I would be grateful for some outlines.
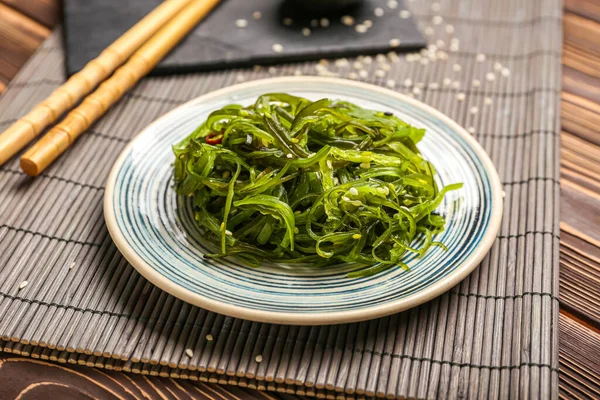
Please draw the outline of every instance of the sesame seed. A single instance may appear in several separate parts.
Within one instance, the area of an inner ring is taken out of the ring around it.
[[[456,72],[460,72],[461,70],[461,66],[458,64],[454,64],[453,67],[453,71]]]
[[[192,350],[188,348],[188,349],[185,350],[186,355],[191,358],[192,358],[194,354]]]
[[[207,334],[205,338],[206,338],[207,341],[213,341],[214,339],[213,335],[211,334]]]
[[[495,74],[492,72],[490,72],[486,74],[486,80],[490,81],[490,82],[495,80]]]
[[[470,112],[471,114],[475,114],[478,113],[479,109],[478,111],[478,107],[474,106],[472,108],[471,106]]]
[[[389,41],[389,45],[394,48],[400,46],[401,42],[401,40],[397,38],[394,38]]]
[[[358,75],[354,72],[350,72],[348,75],[348,78],[351,79],[355,80],[358,79]]]
[[[429,59],[425,58],[421,58],[420,63],[423,65],[428,65],[429,63]]]
[[[449,78],[444,78],[443,83],[444,86],[450,86],[452,82],[453,81]]]
[[[456,97],[458,101],[464,101],[466,97],[465,93],[461,92],[459,93],[458,93]]]
[[[481,83],[478,79],[474,79],[472,82],[472,86],[475,87],[480,87]]]
[[[325,28],[329,26],[330,24],[330,23],[329,19],[325,18],[321,18],[320,21],[320,25]]]
[[[448,58],[448,54],[446,52],[442,51],[438,51],[437,54],[437,58],[441,60],[447,60]]]
[[[283,52],[284,48],[281,44],[276,43],[272,45],[272,50],[277,53],[279,53]]]
[[[401,10],[399,13],[399,17],[405,19],[407,19],[411,17],[411,12],[408,10]]]
[[[390,0],[387,2],[387,6],[391,9],[396,9],[398,5],[398,2],[395,0]]]
[[[395,80],[389,79],[386,82],[386,86],[390,88],[394,88],[396,84]]]
[[[375,71],[375,76],[381,78],[383,78],[386,74],[386,72],[380,69],[379,69]]]
[[[363,66],[361,62],[357,61],[356,60],[353,64],[353,68],[359,70],[363,68]]]
[[[372,64],[372,62],[373,60],[371,56],[367,56],[363,57],[363,58],[362,62],[368,65]]]
[[[327,59],[320,59],[319,62],[319,64],[323,66],[327,66],[329,63]]]
[[[474,127],[469,127],[468,130],[469,133],[474,134],[476,130],[475,129]]]
[[[277,71],[275,67],[269,67],[268,69],[268,73],[271,74],[275,74]]]
[[[412,93],[415,95],[419,95],[421,93],[421,89],[419,87],[415,87],[412,89]]]
[[[507,68],[502,68],[501,73],[502,76],[504,77],[508,77],[510,74],[510,70]]]
[[[502,66],[501,63],[497,62],[495,62],[494,65],[494,70],[498,71],[502,70]]]
[[[356,24],[354,28],[357,33],[366,33],[368,29],[365,25],[361,24]]]
[[[248,25],[248,21],[244,19],[239,19],[235,21],[236,26],[239,28],[244,28]]]
[[[294,71],[294,75],[297,76],[302,76],[303,74],[301,70],[297,69]]]
[[[503,189],[502,193],[502,197],[505,198],[506,197],[506,193]]]
[[[371,28],[373,26],[373,22],[372,21],[367,19],[368,20],[363,21],[363,23],[362,24],[368,28]]]
[[[368,77],[368,72],[365,70],[360,70],[358,73],[359,77],[363,78],[363,79]]]
[[[449,24],[445,26],[445,32],[449,34],[452,34],[454,31],[454,26]]]
[[[382,17],[384,14],[384,10],[380,7],[378,7],[374,9],[374,15],[377,17]]]
[[[459,42],[460,42],[458,38],[454,37],[455,38],[452,38],[450,42],[453,43],[459,44]]]
[[[441,16],[437,15],[432,18],[432,23],[435,25],[439,25],[443,22],[443,18]]]
[[[75,266],[75,261],[73,261],[69,267],[69,270],[73,269]]]
[[[347,59],[346,58],[343,58],[335,60],[335,63],[336,67],[348,67],[349,63]]]
[[[412,86],[412,80],[410,79],[405,79],[403,83],[406,88],[408,88]]]
[[[302,28],[302,31],[301,31],[304,36],[310,36],[311,34],[311,30],[307,27]]]
[[[432,3],[431,5],[431,9],[432,11],[436,12],[440,11],[441,7],[439,3],[435,2],[437,3]]]
[[[370,167],[370,163],[366,162],[362,162],[364,163],[360,163],[360,168],[365,169],[369,169]]]
[[[292,159],[293,157],[294,156],[290,153],[285,156],[289,159]]]
[[[456,80],[454,82],[453,80],[451,87],[454,89],[458,89],[460,86],[460,81]]]
[[[19,286],[19,290],[23,289],[24,288],[28,285],[28,281],[23,281]]]
[[[484,102],[485,105],[491,105],[492,103],[492,98],[490,97],[485,97]]]
[[[437,82],[433,82],[429,84],[429,89],[431,90],[435,90],[439,89],[439,84]]]
[[[293,22],[292,18],[287,17],[289,18],[284,18],[282,22],[285,26],[290,26],[294,23]]]
[[[353,233],[352,238],[356,240],[361,239],[362,235],[357,233],[355,234],[354,235]]]
[[[385,55],[383,54],[377,54],[375,57],[376,61],[379,63],[386,63],[387,61],[387,59]]]
[[[436,42],[436,46],[439,48],[444,48],[445,46],[445,42],[443,40],[439,39]]]
[[[231,231],[230,230],[226,230],[225,233],[227,236],[231,236],[233,235]]]
[[[484,62],[486,59],[486,58],[485,54],[481,53],[478,53],[476,57],[476,61],[480,62]]]
[[[434,33],[434,31],[432,27],[426,27],[424,30],[425,35],[430,36],[432,36]]]
[[[359,194],[358,190],[354,187],[352,187],[347,191],[354,196],[357,196]]]
[[[354,19],[352,16],[346,15],[341,17],[341,21],[344,25],[349,26],[353,25],[354,23]]]
[[[263,360],[263,359],[262,355],[258,355],[255,357],[255,361],[258,363],[262,362]]]
[[[259,11],[254,11],[252,14],[253,19],[258,20],[262,17],[262,13]]]
[[[459,46],[458,43],[451,43],[450,48],[449,48],[451,52],[456,52],[459,50]]]
[[[310,22],[310,26],[314,28],[318,27],[319,25],[319,21],[316,19],[312,19]]]

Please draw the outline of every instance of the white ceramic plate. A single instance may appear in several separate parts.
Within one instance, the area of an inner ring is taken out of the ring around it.
[[[461,281],[474,269],[489,250],[499,229],[502,212],[501,184],[492,162],[477,142],[462,128],[441,113],[418,101],[383,88],[347,80],[312,77],[287,77],[255,81],[218,90],[186,103],[160,118],[145,129],[125,148],[113,167],[106,186],[104,212],[109,232],[120,251],[140,273],[160,288],[192,304],[226,315],[257,321],[291,324],[325,324],[350,322],[380,317],[414,307],[443,293]],[[435,238],[447,245],[449,249],[433,248],[421,259],[409,254],[403,260],[411,267],[409,272],[395,266],[373,276],[357,279],[347,279],[345,266],[320,270],[265,266],[250,268],[234,260],[205,260],[206,244],[194,220],[191,200],[177,196],[172,188],[173,182],[171,145],[180,141],[204,121],[210,112],[230,103],[252,104],[259,95],[268,92],[286,92],[314,100],[325,97],[350,101],[363,107],[392,112],[415,126],[426,128],[427,132],[419,147],[425,157],[436,165],[439,184],[464,182],[463,189],[448,194],[438,210],[447,216],[447,228]]]

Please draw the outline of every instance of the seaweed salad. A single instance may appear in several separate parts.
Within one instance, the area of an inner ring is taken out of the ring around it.
[[[433,237],[444,229],[445,217],[434,212],[447,192],[462,187],[460,183],[439,188],[434,179],[435,167],[422,157],[417,146],[426,131],[412,126],[390,113],[365,109],[345,101],[322,99],[314,101],[284,93],[269,93],[261,96],[250,106],[228,105],[211,113],[206,120],[182,142],[174,146],[175,159],[174,168],[175,188],[178,194],[192,197],[197,221],[209,241],[215,243],[220,250],[206,257],[236,256],[255,266],[264,260],[289,264],[313,264],[316,268],[345,262],[371,266],[347,274],[350,278],[370,275],[396,265],[408,269],[401,259],[406,252],[414,252],[422,256],[432,245],[446,248]],[[425,238],[415,242],[417,236]]]

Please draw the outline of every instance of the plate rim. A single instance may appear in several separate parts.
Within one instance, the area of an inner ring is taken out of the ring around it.
[[[229,316],[259,322],[282,324],[309,325],[320,325],[356,322],[383,317],[415,307],[441,295],[465,279],[479,264],[492,247],[500,227],[503,211],[502,185],[498,174],[489,156],[480,144],[462,127],[452,119],[436,109],[418,100],[392,90],[371,84],[339,78],[304,76],[287,76],[256,80],[229,86],[209,92],[184,103],[165,113],[146,126],[128,143],[114,162],[106,182],[103,204],[104,217],[110,236],[120,252],[137,271],[157,287],[182,300],[210,311]],[[156,271],[137,254],[129,245],[117,224],[112,202],[117,174],[127,155],[141,135],[176,112],[199,103],[207,102],[213,98],[239,90],[271,83],[303,83],[301,82],[320,83],[330,85],[343,85],[381,93],[411,104],[434,116],[452,128],[471,148],[481,162],[490,181],[492,206],[489,225],[482,238],[479,246],[453,271],[445,277],[420,291],[404,298],[394,300],[387,303],[356,310],[351,310],[300,314],[250,309],[209,299],[176,284]]]

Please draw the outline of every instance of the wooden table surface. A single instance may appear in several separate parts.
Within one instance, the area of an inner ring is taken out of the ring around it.
[[[563,86],[561,110],[562,126],[561,178],[560,321],[560,396],[566,398],[600,398],[600,0],[565,0],[563,60]],[[106,394],[106,390],[127,397],[147,395],[168,398],[187,393],[195,398],[224,398],[227,394],[242,398],[273,398],[272,394],[263,394],[257,391],[206,384],[195,386],[188,382],[176,382],[170,379],[129,376],[119,372],[88,369],[81,367],[57,367],[23,359],[12,359],[3,365],[19,372],[22,383],[36,379],[57,370],[66,375],[78,377],[88,394]],[[58,18],[58,0],[0,0],[0,94],[27,59],[50,33]],[[37,395],[59,389],[39,386]],[[0,386],[0,398],[6,393],[3,380]],[[89,378],[104,385],[104,389],[90,382]],[[84,391],[70,393],[77,399]]]

